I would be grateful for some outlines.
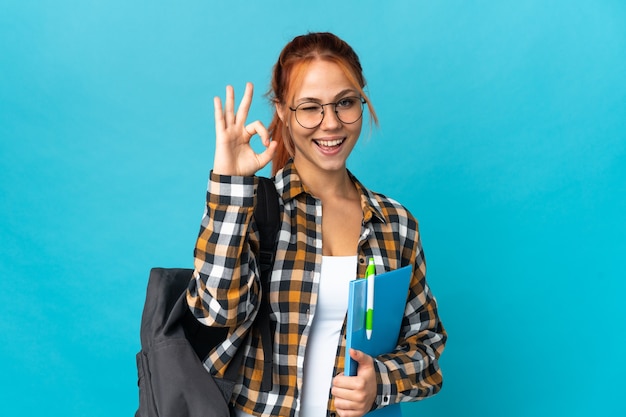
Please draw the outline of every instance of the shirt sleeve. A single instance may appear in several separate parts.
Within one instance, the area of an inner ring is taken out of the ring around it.
[[[187,292],[187,301],[191,311],[200,322],[208,326],[228,327],[234,328],[253,322],[259,298],[259,282],[255,255],[258,251],[258,234],[252,220],[256,198],[257,177],[222,176],[211,172],[206,197],[206,205],[194,251],[194,273]]]
[[[415,242],[415,253],[413,265],[413,274],[399,340],[398,346],[394,352],[379,356],[374,361],[377,371],[378,391],[374,409],[381,408],[389,404],[426,398],[435,394],[441,389],[443,381],[442,374],[438,364],[438,360],[443,350],[447,338],[447,334],[438,316],[437,304],[426,281],[425,274],[425,263],[419,236]]]

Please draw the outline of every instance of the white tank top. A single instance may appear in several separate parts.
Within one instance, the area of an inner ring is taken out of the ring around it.
[[[325,417],[327,413],[327,405],[333,376],[334,367],[341,330],[347,310],[348,302],[349,281],[356,278],[357,255],[336,257],[324,256],[322,261],[317,303],[310,335],[308,339],[304,362],[303,379],[303,390],[300,397],[300,417]]]

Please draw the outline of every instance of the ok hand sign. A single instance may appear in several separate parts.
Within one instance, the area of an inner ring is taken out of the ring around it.
[[[251,176],[264,167],[272,160],[277,146],[276,142],[270,142],[269,133],[263,124],[258,120],[246,125],[246,120],[253,96],[253,87],[252,83],[247,83],[243,97],[236,113],[234,109],[235,105],[234,89],[230,85],[226,87],[226,101],[223,109],[220,97],[214,97],[214,103],[216,138],[216,148],[213,169],[214,173],[222,175]],[[266,149],[258,155],[250,145],[251,138],[257,133],[260,137]]]

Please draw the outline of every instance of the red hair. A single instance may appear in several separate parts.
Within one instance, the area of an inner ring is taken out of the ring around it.
[[[293,99],[293,93],[301,82],[310,63],[318,59],[325,60],[337,64],[365,100],[369,110],[371,119],[377,124],[377,118],[372,105],[363,90],[366,83],[358,56],[348,44],[333,34],[326,32],[320,32],[297,36],[283,48],[273,69],[270,91],[266,94],[274,105],[279,104],[285,105],[289,101]],[[271,139],[277,142],[278,146],[272,162],[272,175],[282,168],[295,151],[286,125],[275,111],[273,118],[268,128]]]

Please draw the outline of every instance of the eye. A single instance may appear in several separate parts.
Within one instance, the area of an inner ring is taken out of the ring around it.
[[[344,109],[348,109],[355,105],[358,100],[358,98],[354,97],[347,97],[337,102],[337,107],[340,108]]]
[[[311,102],[309,103],[302,103],[302,104],[298,106],[298,110],[303,112],[312,113],[318,113],[322,111],[321,107],[320,105],[316,103]]]

